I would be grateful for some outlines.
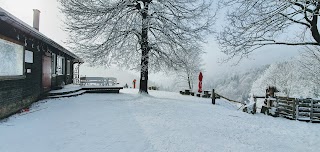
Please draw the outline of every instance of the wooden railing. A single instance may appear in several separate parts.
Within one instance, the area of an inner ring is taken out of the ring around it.
[[[117,84],[117,79],[113,77],[80,77],[80,85],[89,85],[91,84],[96,85],[109,86],[113,86]]]
[[[267,104],[268,110],[275,108],[275,114],[269,114],[275,116],[279,116],[294,120],[308,121],[313,122],[320,122],[320,100],[313,99],[309,98],[305,99],[294,98],[284,97],[276,96],[278,97],[275,97],[273,102],[274,103],[269,106]],[[269,100],[268,98],[265,100]]]
[[[308,99],[297,99],[298,102],[297,105],[296,111],[297,119],[302,120],[310,120],[312,122],[316,121],[320,121],[320,100]]]
[[[275,101],[276,102],[275,107],[276,108],[279,115],[280,116],[285,117],[291,119],[297,119],[296,110],[297,102],[295,98],[278,97],[277,97]]]
[[[212,100],[212,104],[215,104],[215,99],[219,99],[222,98],[226,100],[231,102],[238,103],[245,105],[244,103],[230,99],[221,95],[216,93],[214,89],[211,90],[213,91],[203,91],[203,94],[199,93],[195,94],[196,93],[189,91],[191,90],[180,91],[180,94],[185,95],[190,95],[200,97],[207,98],[211,98]]]

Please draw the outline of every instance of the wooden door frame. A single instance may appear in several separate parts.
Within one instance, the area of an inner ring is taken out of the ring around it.
[[[42,84],[41,88],[43,91],[44,92],[50,91],[52,86],[52,55],[50,53],[46,52],[44,54],[43,52],[42,59],[42,65],[41,69],[42,77],[41,82],[42,80]],[[44,65],[45,67],[44,62],[45,58],[50,58],[50,62],[47,63],[50,63],[50,78],[49,76],[50,81],[47,81],[51,84],[49,85],[51,86],[45,87],[44,80],[45,82],[44,77]]]

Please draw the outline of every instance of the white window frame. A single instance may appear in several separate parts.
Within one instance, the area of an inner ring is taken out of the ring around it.
[[[52,53],[52,75],[54,78],[57,74],[57,55],[54,53]]]
[[[57,70],[57,75],[64,75],[65,73],[65,58],[62,56],[57,55],[57,67],[56,72]]]

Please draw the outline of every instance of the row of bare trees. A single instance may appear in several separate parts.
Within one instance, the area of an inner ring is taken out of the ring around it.
[[[256,49],[269,45],[286,45],[309,46],[308,50],[304,56],[308,58],[312,57],[315,61],[319,62],[319,52],[314,53],[314,48],[320,47],[320,35],[318,29],[318,20],[320,5],[319,0],[221,0],[215,6],[212,0],[92,0],[88,1],[82,0],[58,0],[61,4],[61,11],[65,14],[67,27],[71,37],[70,41],[73,45],[75,50],[90,63],[96,63],[103,65],[117,64],[117,65],[140,70],[140,93],[147,92],[148,75],[149,71],[172,70],[180,71],[180,76],[186,78],[190,89],[196,73],[200,70],[201,62],[200,58],[203,53],[200,46],[205,40],[205,36],[212,33],[212,26],[215,20],[216,10],[229,10],[225,16],[226,22],[221,31],[215,32],[216,38],[221,47],[221,51],[229,55],[229,59],[246,57]],[[307,68],[312,68],[313,63],[303,62]]]

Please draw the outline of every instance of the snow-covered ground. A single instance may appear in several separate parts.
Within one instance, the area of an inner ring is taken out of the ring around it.
[[[316,124],[271,117],[260,114],[252,115],[238,111],[236,106],[223,100],[217,100],[217,105],[212,105],[210,99],[206,99],[182,95],[175,93],[156,91],[150,91],[150,95],[139,95],[136,90],[125,89],[119,94],[85,94],[78,97],[44,100],[33,105],[29,113],[16,114],[8,119],[0,122],[0,152],[20,152],[24,151],[41,152],[76,152],[135,151],[139,152],[143,151],[200,152],[204,151],[267,152],[293,152],[297,151],[320,152],[320,124]]]

